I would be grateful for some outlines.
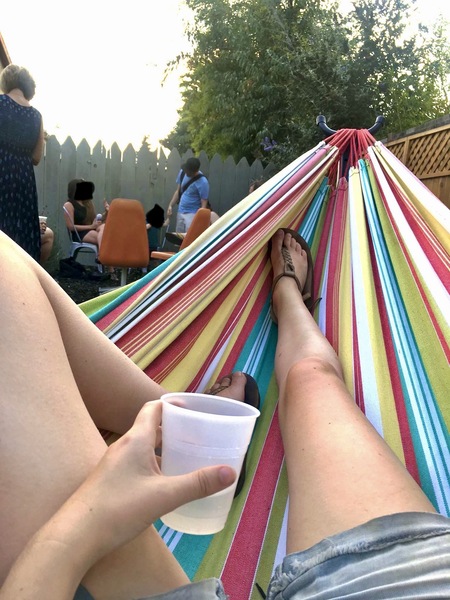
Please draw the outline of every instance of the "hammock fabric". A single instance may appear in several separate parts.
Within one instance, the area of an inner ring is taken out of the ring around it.
[[[267,247],[270,239],[279,226],[297,229],[310,244],[315,262],[316,295],[322,298],[315,312],[316,320],[342,360],[346,382],[359,406],[421,486],[440,514],[450,515],[449,389],[450,245],[449,211],[381,142],[376,142],[367,130],[340,130],[292,163],[226,213],[195,242],[135,284],[80,305],[99,328],[152,378],[171,390],[204,390],[219,376],[238,369],[252,374],[259,383],[263,404],[248,456],[246,485],[234,503],[226,528],[214,536],[186,536],[156,524],[164,540],[192,579],[220,576],[227,592],[234,599],[260,598],[255,581],[265,590],[274,567],[285,554],[287,486],[277,414],[277,389],[273,372],[277,329],[268,316],[272,275]]]

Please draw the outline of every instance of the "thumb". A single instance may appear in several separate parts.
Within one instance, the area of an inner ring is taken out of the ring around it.
[[[206,467],[190,473],[171,478],[176,489],[176,493],[174,493],[174,498],[177,507],[187,503],[213,494],[223,490],[233,484],[236,478],[236,471],[231,467],[224,465]]]

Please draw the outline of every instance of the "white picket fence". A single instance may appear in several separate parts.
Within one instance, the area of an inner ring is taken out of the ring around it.
[[[132,198],[141,201],[146,212],[157,203],[166,209],[176,187],[176,177],[182,163],[194,153],[189,152],[182,156],[175,149],[167,155],[162,151],[150,151],[146,145],[136,150],[129,144],[123,152],[116,143],[108,150],[100,141],[91,149],[85,139],[77,147],[70,137],[61,145],[55,136],[50,136],[46,141],[43,159],[35,169],[38,191],[39,213],[48,217],[48,223],[55,233],[55,246],[50,263],[55,264],[61,257],[66,256],[69,243],[62,207],[67,198],[67,186],[70,179],[81,178],[94,182],[95,186],[94,202],[98,212],[102,212],[104,198],[110,201],[115,198]],[[198,156],[201,162],[201,170],[208,178],[210,185],[210,201],[214,209],[220,216],[247,195],[250,182],[263,176],[268,178],[277,170],[271,163],[264,168],[260,160],[256,160],[250,165],[245,158],[236,163],[232,157],[223,160],[218,154],[210,158],[202,151]],[[175,221],[173,215],[170,229],[174,229]]]

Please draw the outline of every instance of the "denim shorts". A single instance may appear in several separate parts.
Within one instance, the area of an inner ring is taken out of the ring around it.
[[[329,600],[343,598],[355,600],[386,600],[393,599],[426,600],[450,598],[450,519],[438,514],[416,513],[399,513],[374,519],[362,525],[325,539],[307,550],[288,555],[276,569],[269,585],[267,600]],[[194,583],[164,594],[152,596],[152,600],[226,600],[227,597],[219,580],[210,579]],[[75,596],[76,600],[92,600],[90,596]]]
[[[139,599],[142,600],[167,600],[210,600],[214,599],[221,600],[227,600],[227,597],[223,590],[221,582],[217,579],[212,578],[195,583],[192,583],[163,594]],[[74,600],[95,600],[84,587],[80,586],[75,595]]]

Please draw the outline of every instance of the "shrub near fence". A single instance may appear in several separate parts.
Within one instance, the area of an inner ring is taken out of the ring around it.
[[[181,156],[176,149],[167,154],[163,151],[150,151],[146,145],[136,151],[131,144],[122,152],[116,143],[108,151],[100,141],[91,149],[85,139],[77,147],[70,137],[61,145],[55,136],[51,136],[46,141],[43,159],[35,169],[38,191],[39,213],[48,217],[48,223],[55,233],[55,245],[48,265],[49,271],[56,267],[60,258],[67,255],[69,243],[62,207],[67,198],[67,186],[70,179],[81,178],[92,181],[95,185],[94,203],[98,211],[103,212],[103,199],[128,198],[140,200],[146,212],[157,203],[166,209],[176,187],[175,180],[182,163],[194,153],[188,152]],[[208,178],[210,185],[210,201],[215,211],[222,215],[247,195],[250,182],[263,176],[270,178],[277,170],[272,163],[264,168],[260,160],[256,160],[250,165],[245,158],[236,163],[232,157],[223,160],[218,154],[210,158],[202,151],[198,156],[201,162],[201,170]],[[174,230],[176,214],[171,219],[170,229]]]

